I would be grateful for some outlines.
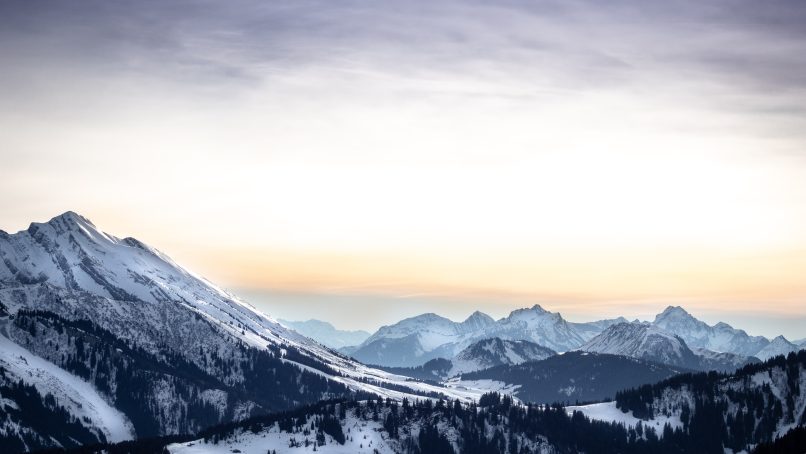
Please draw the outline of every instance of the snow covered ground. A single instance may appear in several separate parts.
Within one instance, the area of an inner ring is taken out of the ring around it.
[[[80,419],[89,419],[92,426],[99,428],[110,442],[118,442],[134,438],[133,426],[125,415],[107,403],[93,386],[76,376],[37,356],[0,334],[0,363],[9,373],[27,384],[35,386],[41,395],[52,394],[58,403]]]
[[[620,423],[628,427],[635,427],[640,421],[644,427],[653,427],[659,436],[663,436],[663,428],[667,422],[674,428],[683,426],[678,416],[667,417],[662,415],[658,416],[651,420],[647,421],[640,420],[632,415],[632,412],[625,413],[618,409],[615,402],[606,402],[580,406],[568,406],[566,409],[570,415],[575,411],[579,411],[586,415],[588,418],[603,421]]]
[[[245,432],[221,441],[217,444],[207,443],[202,440],[174,444],[167,447],[168,451],[173,454],[203,454],[231,453],[237,450],[245,454],[265,454],[274,450],[279,453],[312,452],[315,439],[314,433],[306,437],[300,433],[292,433],[281,431],[277,424],[268,429],[257,434],[250,432]],[[325,435],[326,445],[316,447],[316,452],[326,454],[347,454],[374,453],[389,454],[397,452],[393,447],[392,443],[396,443],[385,438],[380,422],[364,421],[349,415],[343,423],[346,440],[344,445],[338,444],[330,435]],[[301,446],[292,446],[292,439]],[[304,441],[307,437],[310,443],[306,447]]]
[[[477,399],[483,394],[489,392],[496,392],[511,395],[514,399],[514,394],[522,385],[518,385],[508,384],[504,382],[489,379],[473,380],[461,380],[458,378],[453,378],[444,383],[452,393],[458,393],[473,396]]]

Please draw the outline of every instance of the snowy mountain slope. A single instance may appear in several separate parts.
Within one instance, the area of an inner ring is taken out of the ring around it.
[[[640,423],[644,428],[650,427],[657,433],[662,436],[664,427],[668,424],[674,428],[682,427],[682,423],[680,419],[679,415],[671,416],[667,416],[663,414],[659,414],[649,420],[643,420],[634,416],[631,411],[625,413],[619,409],[614,401],[577,406],[569,406],[565,409],[571,414],[576,411],[581,413],[590,418],[596,420],[617,423],[629,428],[636,428]]]
[[[55,366],[51,363],[33,354],[0,334],[0,365],[12,376],[28,384],[35,386],[40,393],[52,395],[60,405],[64,407],[79,419],[91,421],[91,425],[100,429],[108,441],[117,442],[134,438],[133,427],[127,417],[108,403],[91,384]]]
[[[802,348],[790,342],[784,336],[777,336],[766,346],[754,355],[755,356],[763,361],[778,355],[787,355],[792,352],[796,352]]]
[[[509,316],[499,321],[493,326],[486,330],[484,334],[485,337],[498,337],[509,340],[528,340],[557,351],[566,351],[575,348],[584,343],[584,337],[558,313],[548,311],[535,304],[532,308],[520,309],[511,312]],[[589,324],[589,328],[595,326]]]
[[[603,353],[627,356],[681,367],[695,369],[699,368],[699,360],[682,339],[652,325],[644,323],[620,323],[610,327],[580,347],[580,351]]]
[[[274,424],[256,434],[251,431],[244,431],[235,436],[225,438],[217,443],[210,440],[201,439],[188,442],[171,444],[167,448],[168,453],[187,454],[229,454],[233,452],[256,453],[276,452],[281,453],[311,452],[315,445],[317,453],[328,454],[350,454],[363,452],[382,454],[392,454],[401,450],[399,441],[391,439],[384,433],[382,422],[362,418],[350,412],[343,421],[339,421],[341,432],[344,436],[344,444],[340,443],[331,435],[324,432],[317,442],[316,415],[305,417],[303,424],[309,431],[307,437],[302,431],[296,432],[281,429],[279,424]]]
[[[254,453],[316,452],[329,453],[433,453],[474,452],[499,453],[502,445],[505,451],[509,443],[515,451],[541,454],[558,453],[541,433],[515,431],[494,417],[494,413],[508,410],[500,403],[496,409],[468,409],[442,403],[435,407],[418,404],[401,406],[394,403],[348,402],[312,409],[286,417],[268,418],[228,430],[222,430],[199,439],[167,445],[167,453],[229,453],[233,452]],[[533,415],[537,421],[540,415]]]
[[[692,443],[704,452],[723,452],[726,448],[735,452],[746,450],[759,443],[765,443],[783,435],[793,428],[806,425],[806,350],[795,355],[775,358],[766,362],[746,366],[729,375],[706,374],[691,374],[681,375],[658,383],[617,393],[615,403],[617,408],[638,418],[650,422],[662,416],[681,420],[683,433],[692,437]]]
[[[512,341],[525,340],[558,351],[567,351],[579,346],[612,324],[620,322],[622,318],[586,323],[569,323],[558,313],[553,313],[537,305],[530,308],[515,310],[506,317],[497,321],[478,311],[462,322],[455,322],[435,314],[425,314],[403,320],[393,325],[382,327],[362,344],[356,348],[342,351],[367,364],[377,364],[390,367],[409,367],[418,366],[432,359],[440,357],[450,359],[473,343],[483,339],[496,338]]]
[[[683,339],[653,324],[637,322],[613,325],[585,344],[578,350],[593,352],[622,355],[695,370],[731,372],[738,368],[759,361],[755,358],[726,352],[716,352],[702,348],[690,349]]]
[[[360,344],[370,336],[370,333],[360,330],[356,331],[340,330],[336,329],[332,324],[319,320],[312,319],[305,321],[295,321],[279,320],[280,323],[293,329],[299,333],[316,341],[332,349],[337,349]]]
[[[710,326],[692,316],[681,307],[677,306],[669,306],[654,319],[653,325],[680,337],[692,348],[704,348],[712,351],[733,353],[745,356],[753,356],[768,344],[769,340],[761,336],[749,336],[745,331],[736,329],[725,323],[720,323]]]
[[[53,405],[63,408],[74,420],[87,428],[90,432],[97,431],[96,441],[117,442],[134,438],[134,431],[131,423],[125,415],[110,405],[91,384],[37,356],[0,334],[0,369],[2,373],[0,384],[23,384],[34,387],[40,395],[53,400]],[[29,437],[40,437],[35,428],[20,422],[14,423],[6,418],[0,418],[5,421],[0,426],[0,438],[6,443],[12,444],[20,439],[31,448],[48,446],[53,444],[64,445],[64,442],[45,434],[45,440],[32,441]],[[15,400],[13,396],[0,390],[0,406],[27,412],[36,411],[25,403]],[[5,332],[5,321],[0,321],[0,332]]]
[[[492,338],[479,341],[464,349],[451,360],[453,364],[447,376],[452,376],[502,365],[515,365],[530,361],[539,361],[557,354],[552,350],[531,342],[522,340],[514,341]]]
[[[472,393],[457,393],[425,383],[408,383],[406,378],[365,367],[287,328],[233,296],[174,263],[170,258],[133,238],[120,239],[102,232],[82,216],[69,212],[46,223],[34,224],[27,230],[11,235],[0,231],[0,317],[8,319],[8,338],[39,356],[95,384],[103,396],[130,417],[138,436],[195,431],[207,425],[355,392],[367,392],[395,398],[417,394],[434,395],[445,391],[460,399],[473,398]],[[275,383],[274,391],[266,390],[266,383]],[[122,380],[130,382],[128,387],[116,386]],[[189,415],[204,415],[200,420]]]
[[[526,452],[547,454],[587,452],[605,454],[676,452],[697,452],[718,454],[748,452],[757,444],[767,442],[806,422],[806,400],[802,391],[806,385],[806,351],[797,356],[779,357],[765,363],[748,366],[732,374],[680,374],[659,382],[617,392],[615,402],[573,407],[522,404],[498,393],[486,393],[475,403],[424,400],[396,402],[390,400],[350,401],[327,401],[293,411],[256,417],[242,422],[211,428],[196,435],[169,439],[143,440],[125,448],[138,452],[161,452],[167,444],[167,452],[189,453],[202,452],[280,453],[284,452],[481,453],[497,454]],[[587,362],[587,371],[576,370],[578,377],[595,371],[594,385],[626,383],[624,379],[636,380],[638,370],[630,365],[644,365],[662,369],[666,366],[625,357],[581,352],[570,352],[539,362],[494,368],[489,370],[522,370],[524,377],[542,377],[541,373],[567,374],[569,367]],[[559,362],[553,367],[545,367],[549,362]],[[101,447],[115,453],[115,447]]]

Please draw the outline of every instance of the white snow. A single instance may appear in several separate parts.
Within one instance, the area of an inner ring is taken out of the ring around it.
[[[301,433],[292,433],[281,431],[275,423],[272,427],[257,434],[247,431],[221,441],[217,444],[205,443],[203,439],[190,442],[173,444],[166,447],[170,453],[183,454],[230,454],[236,449],[245,454],[265,454],[270,450],[275,450],[279,453],[313,452],[313,443],[306,447],[303,442],[306,438],[311,442],[315,442],[316,436],[314,432],[306,436]],[[325,445],[316,447],[316,453],[331,454],[375,453],[390,454],[398,451],[392,447],[395,442],[387,439],[382,431],[382,422],[364,421],[348,413],[347,418],[341,423],[346,437],[345,445],[340,444],[327,435]],[[301,446],[290,447],[292,439],[301,443]]]
[[[774,339],[765,347],[755,354],[754,356],[764,361],[773,357],[781,355],[786,355],[792,352],[797,352],[800,348],[800,347],[790,342],[782,336],[779,336]]]
[[[606,402],[580,406],[570,406],[566,407],[566,411],[571,414],[575,411],[579,411],[592,419],[609,422],[614,422],[622,424],[626,427],[635,427],[640,421],[644,427],[653,427],[659,436],[663,436],[663,429],[666,423],[670,424],[672,428],[683,427],[679,417],[675,415],[668,417],[661,414],[650,420],[642,420],[633,416],[631,411],[626,414],[617,408],[615,402]]]
[[[496,392],[513,396],[522,385],[510,384],[500,381],[488,379],[472,380],[461,380],[458,378],[452,378],[443,383],[454,392],[466,392],[472,395],[478,396],[488,392]]]
[[[80,378],[33,354],[4,336],[0,334],[0,364],[11,374],[36,388],[41,395],[52,394],[57,401],[79,419],[88,418],[93,426],[100,428],[109,442],[118,442],[134,438],[133,428],[127,417],[108,403],[93,386]]]

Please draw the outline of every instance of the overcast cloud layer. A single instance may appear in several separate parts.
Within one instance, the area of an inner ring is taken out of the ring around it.
[[[381,287],[396,295],[412,289],[455,294],[535,295],[559,301],[555,307],[577,314],[608,312],[584,300],[682,298],[711,310],[751,314],[762,300],[776,316],[806,313],[806,115],[806,3],[799,1],[541,1],[529,2],[417,1],[395,2],[228,1],[224,2],[0,1],[0,221],[4,230],[15,231],[69,209],[81,212],[112,233],[141,237],[228,286],[322,291]],[[758,330],[775,331],[772,320]],[[338,309],[329,317],[339,324]]]

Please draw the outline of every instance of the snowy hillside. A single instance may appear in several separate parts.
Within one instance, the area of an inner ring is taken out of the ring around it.
[[[5,338],[64,371],[89,383],[109,404],[130,419],[137,437],[195,431],[210,425],[292,407],[331,397],[368,393],[395,398],[446,393],[463,400],[476,396],[470,391],[459,392],[415,381],[361,365],[287,328],[251,306],[182,267],[157,250],[131,238],[120,239],[100,231],[90,221],[70,211],[46,223],[34,224],[27,230],[11,235],[0,231],[0,317],[5,327]]]
[[[313,319],[305,321],[296,321],[278,320],[284,325],[293,329],[299,333],[316,341],[332,349],[337,349],[360,344],[370,336],[370,333],[359,330],[355,331],[341,330],[336,329],[332,324],[318,320]]]
[[[692,444],[705,451],[720,452],[725,448],[735,452],[746,450],[759,443],[769,442],[796,427],[806,425],[806,350],[786,357],[778,357],[766,362],[747,366],[730,375],[703,374],[678,376],[662,382],[619,393],[616,397],[616,405],[621,411],[650,424],[658,418],[679,419],[681,432],[691,437]],[[620,418],[611,412],[601,418]]]
[[[268,418],[231,429],[212,433],[203,438],[169,445],[166,451],[179,454],[206,453],[273,453],[316,452],[340,454],[365,453],[385,454],[398,453],[431,453],[436,454],[460,452],[502,453],[508,451],[548,454],[558,452],[540,432],[549,434],[557,429],[525,432],[515,431],[496,417],[498,412],[514,409],[511,401],[499,402],[495,408],[476,409],[441,402],[434,406],[421,402],[417,403],[371,402],[350,402],[325,405],[282,418]],[[537,426],[543,426],[546,416],[553,416],[555,412],[545,413],[531,415]],[[529,417],[522,410],[512,416],[523,421]],[[565,424],[572,425],[566,418]]]

